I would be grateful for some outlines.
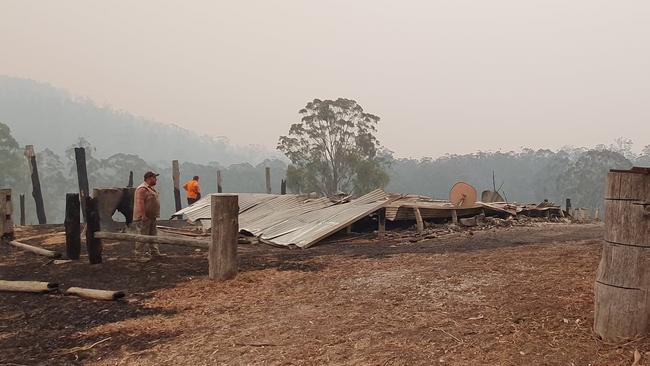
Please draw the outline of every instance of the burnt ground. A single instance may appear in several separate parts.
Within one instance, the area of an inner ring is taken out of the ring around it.
[[[283,365],[330,364],[408,365],[630,365],[635,348],[643,355],[642,364],[650,364],[650,342],[641,339],[621,345],[605,344],[593,335],[593,284],[600,255],[602,225],[546,224],[531,227],[497,228],[473,233],[463,232],[416,243],[368,240],[361,238],[347,242],[328,243],[305,250],[290,250],[258,245],[240,245],[240,273],[235,280],[220,283],[207,279],[208,266],[204,251],[161,245],[168,256],[145,264],[132,260],[130,244],[104,243],[104,264],[90,266],[84,256],[80,262],[53,265],[48,259],[0,245],[0,278],[59,282],[62,288],[77,286],[127,291],[125,301],[96,301],[54,294],[0,293],[0,364],[17,365],[47,364],[156,365],[255,364]],[[27,242],[64,251],[62,235],[23,240]],[[18,239],[48,232],[31,229],[17,232]]]

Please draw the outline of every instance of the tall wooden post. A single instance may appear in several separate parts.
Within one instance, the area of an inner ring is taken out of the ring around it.
[[[424,225],[420,210],[419,209],[418,207],[413,207],[414,213],[416,220],[416,227],[417,233],[422,233],[424,230]]]
[[[281,193],[282,195],[286,195],[286,179],[282,179],[281,184]]]
[[[238,195],[234,194],[213,194],[211,198],[212,226],[212,240],[210,244],[208,257],[209,261],[209,279],[226,280],[234,278],[238,272],[237,253],[237,247],[239,227],[238,222],[238,215],[239,211],[238,200]]]
[[[385,235],[386,223],[386,213],[384,208],[383,208],[378,211],[378,237],[379,239],[383,239]]]
[[[32,145],[27,145],[25,153],[29,161],[31,175],[32,187],[32,195],[35,201],[36,209],[37,216],[39,224],[46,224],[47,222],[44,206],[43,198],[41,188],[37,165],[36,156]]]
[[[0,189],[0,235],[2,239],[10,240],[14,240],[14,227],[13,218],[12,189]]]
[[[571,204],[571,200],[572,199],[568,198],[566,200],[566,210],[565,210],[568,215],[571,215],[571,208],[572,208]]]
[[[66,236],[66,253],[68,258],[76,260],[80,258],[81,243],[80,206],[79,194],[73,193],[68,193],[66,196],[66,204],[65,219],[64,223]]]
[[[181,204],[180,185],[180,171],[179,164],[178,160],[172,160],[172,175],[173,180],[174,192],[175,205],[176,211],[180,211],[182,208]]]
[[[25,196],[24,194],[20,194],[20,224],[21,226],[25,226],[26,225],[26,221],[25,202]]]
[[[100,218],[96,199],[87,196],[84,198],[85,202],[86,218],[86,245],[90,264],[98,264],[102,262],[102,245],[101,240],[95,237],[95,233],[100,230]]]
[[[613,342],[647,336],[650,328],[650,168],[634,168],[628,171],[614,170],[608,172],[605,196],[605,233],[601,261],[599,265],[594,288],[595,298],[594,330],[602,339]]]
[[[217,170],[217,191],[218,193],[222,193],[222,182],[221,171],[219,170]]]
[[[265,169],[266,181],[266,192],[267,194],[271,194],[272,193],[271,182],[271,171],[270,167],[266,167]]]
[[[134,186],[134,182],[133,171],[130,171],[129,173],[129,177],[128,181],[127,188],[132,188]]]
[[[82,211],[84,219],[87,222],[88,219],[86,214],[87,212],[85,205],[86,201],[85,198],[89,196],[89,187],[87,171],[86,160],[85,148],[81,147],[75,147],[75,156],[77,173],[80,199]]]

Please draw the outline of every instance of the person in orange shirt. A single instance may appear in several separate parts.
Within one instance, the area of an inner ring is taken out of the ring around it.
[[[186,191],[188,205],[191,205],[200,199],[201,197],[199,182],[199,176],[194,176],[193,179],[185,183],[183,187]]]

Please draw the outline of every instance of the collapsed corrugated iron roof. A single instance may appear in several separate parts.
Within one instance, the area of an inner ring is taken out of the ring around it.
[[[304,195],[281,195],[250,193],[239,193],[239,227],[241,232],[256,236],[263,242],[274,245],[306,248],[371,214],[382,208],[386,208],[386,219],[393,221],[402,220],[415,220],[414,208],[418,209],[423,219],[446,218],[452,217],[452,211],[456,211],[458,216],[470,216],[485,212],[489,214],[497,213],[510,215],[527,214],[561,209],[549,201],[539,204],[522,205],[503,202],[477,202],[467,207],[458,208],[448,201],[436,200],[426,196],[389,194],[379,189],[353,200],[344,199],[316,198]],[[199,221],[206,229],[211,227],[211,214],[210,195],[173,215],[184,216],[192,221]]]
[[[380,188],[359,198],[348,201],[333,201],[327,198],[314,198],[303,195],[275,195],[242,193],[238,194],[240,203],[239,220],[240,231],[252,234],[269,244],[283,246],[294,246],[305,248],[313,245],[324,238],[331,235],[366,216],[382,208],[390,197]],[[174,216],[184,216],[192,221],[200,221],[205,228],[211,228],[211,218],[210,195],[189,207],[177,212]]]

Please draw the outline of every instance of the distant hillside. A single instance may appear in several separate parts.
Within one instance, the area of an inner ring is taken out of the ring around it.
[[[276,151],[257,146],[249,146],[243,147],[230,144],[227,139],[202,136],[172,124],[165,124],[139,117],[107,107],[96,106],[91,100],[74,97],[65,91],[49,85],[29,80],[0,75],[0,120],[10,127],[14,136],[21,145],[31,144],[36,145],[39,150],[46,147],[60,155],[81,136],[96,147],[98,156],[108,156],[118,153],[135,154],[148,161],[168,161],[173,159],[203,163],[215,161],[225,165],[235,163],[248,162],[256,164],[265,159],[280,156]]]

